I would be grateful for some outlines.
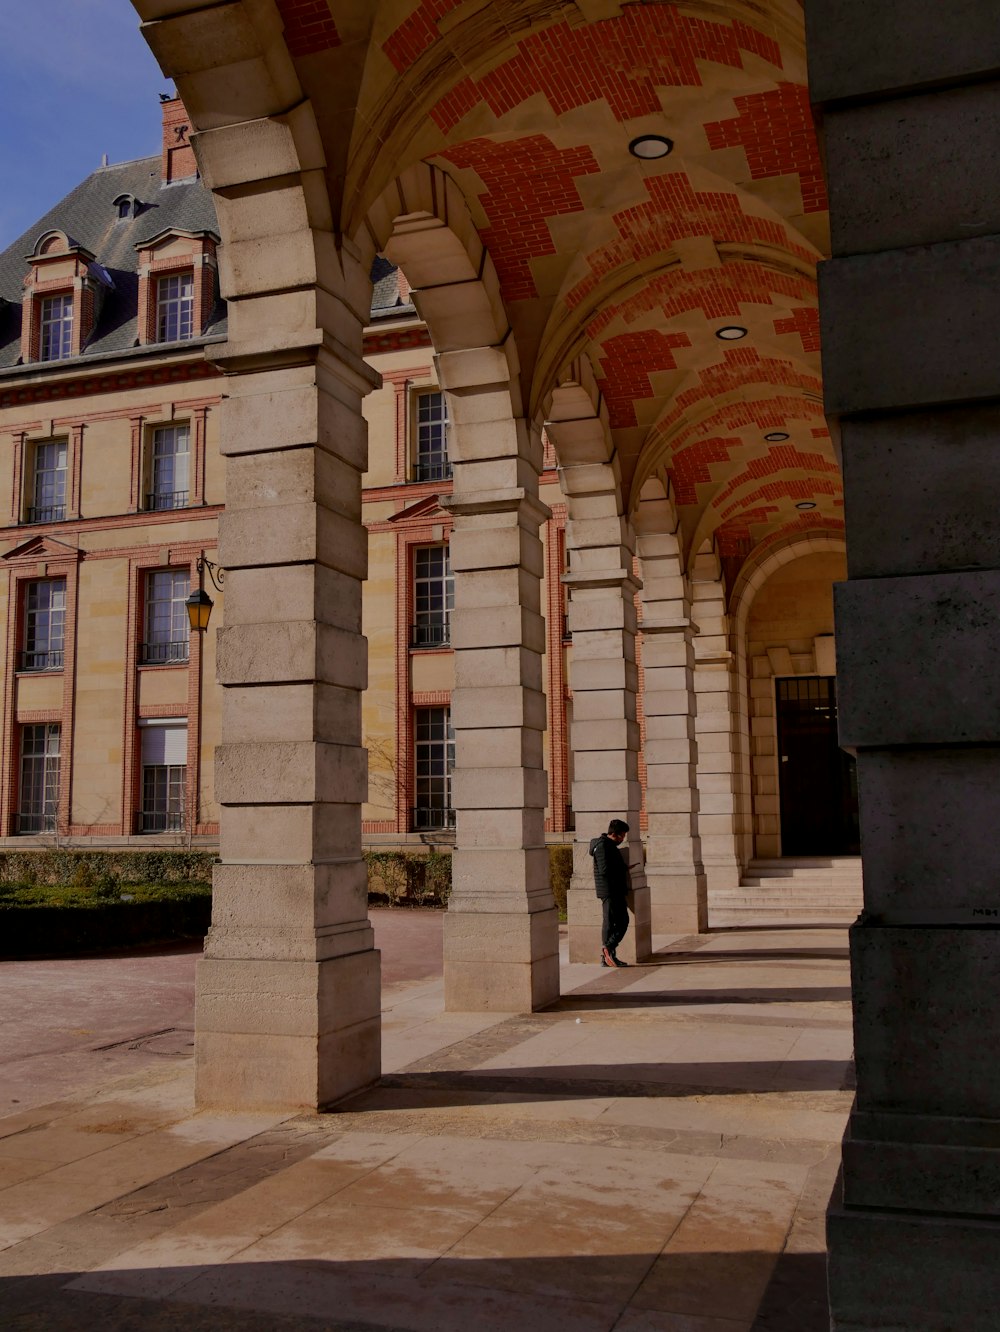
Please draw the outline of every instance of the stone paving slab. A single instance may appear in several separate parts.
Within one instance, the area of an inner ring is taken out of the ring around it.
[[[0,1325],[5,1329],[185,1329],[381,1332],[532,1332],[826,1332],[823,1220],[852,1094],[848,967],[843,932],[755,930],[661,942],[656,965],[612,973],[590,965],[563,965],[563,999],[548,1012],[520,1016],[442,1014],[439,978],[403,963],[385,993],[390,1069],[382,1083],[321,1116],[225,1116],[193,1113],[190,1061],[181,1042],[129,1074],[98,1090],[16,1112],[0,1122]]]

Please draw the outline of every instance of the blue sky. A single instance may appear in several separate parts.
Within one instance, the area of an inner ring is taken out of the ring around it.
[[[139,32],[139,17],[127,0],[0,0],[0,251],[5,248],[99,165],[104,152],[112,163],[160,152],[159,91],[173,91],[172,83],[164,78]]]

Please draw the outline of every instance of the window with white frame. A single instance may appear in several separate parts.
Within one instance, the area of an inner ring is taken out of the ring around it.
[[[188,339],[194,336],[194,280],[192,272],[159,277],[156,285],[157,301],[157,342],[169,342]]]
[[[414,621],[411,634],[411,646],[418,648],[440,647],[450,644],[450,618],[454,602],[454,586],[450,563],[450,554],[448,545],[417,547],[414,553]]]
[[[57,670],[63,668],[66,598],[66,579],[61,578],[28,581],[24,589],[23,648],[21,653],[20,670],[27,671]]]
[[[73,293],[62,293],[41,298],[39,313],[39,360],[52,361],[70,357],[72,348],[73,314]]]
[[[167,510],[186,507],[189,498],[190,430],[188,423],[156,426],[150,433],[148,448],[148,482],[146,505],[147,510]]]
[[[187,723],[185,719],[166,719],[153,722],[140,722],[142,783],[141,788],[141,806],[138,812],[138,831],[142,833],[180,832],[184,830],[185,800],[187,768]]]
[[[187,569],[150,570],[145,579],[145,631],[140,660],[145,664],[167,664],[187,661],[189,653],[190,625],[186,604],[190,591],[190,575]]]
[[[22,834],[56,832],[59,799],[61,726],[54,723],[24,725],[21,730],[19,796],[17,818],[17,831]]]
[[[68,465],[68,445],[66,440],[39,442],[32,449],[29,488],[30,501],[27,507],[27,522],[32,523],[44,523],[64,520],[66,516],[66,504]]]
[[[427,389],[415,391],[414,422],[413,479],[419,481],[443,480],[451,477],[452,469],[448,454],[448,411],[446,395],[441,390]]]
[[[455,756],[455,741],[448,707],[423,707],[415,709],[414,774],[414,795],[415,803],[412,813],[413,831],[433,830],[454,826],[454,812],[451,806],[451,779]]]

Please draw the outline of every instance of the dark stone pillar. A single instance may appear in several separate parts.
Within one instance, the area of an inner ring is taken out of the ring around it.
[[[811,94],[822,111],[831,194],[832,260],[822,267],[820,293],[827,411],[839,419],[846,493],[849,581],[836,589],[841,741],[858,752],[866,908],[851,934],[858,1092],[843,1150],[843,1179],[828,1216],[830,1299],[834,1332],[994,1332],[1000,1324],[1000,915],[1000,238],[1000,23],[995,0],[806,0]]]

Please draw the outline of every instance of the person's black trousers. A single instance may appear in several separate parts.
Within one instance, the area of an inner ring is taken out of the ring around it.
[[[629,924],[629,913],[625,896],[614,896],[602,899],[603,914],[602,945],[613,952],[626,934]]]

